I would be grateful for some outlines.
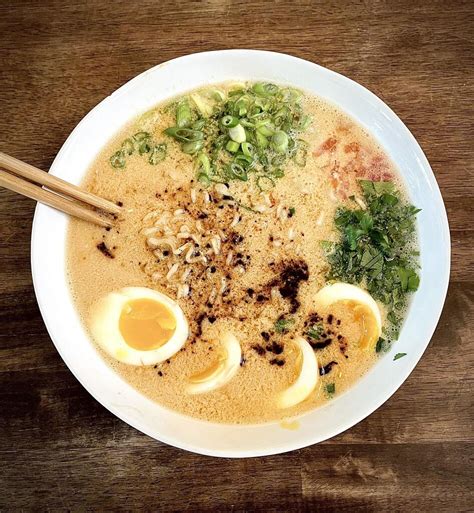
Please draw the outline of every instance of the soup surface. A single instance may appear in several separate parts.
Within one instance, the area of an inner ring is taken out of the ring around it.
[[[408,204],[397,171],[372,136],[337,107],[308,94],[297,99],[299,125],[280,130],[287,135],[275,135],[279,116],[272,111],[272,121],[258,138],[247,131],[247,147],[235,129],[226,141],[211,123],[218,123],[222,131],[234,129],[221,120],[226,111],[220,107],[229,98],[260,90],[251,84],[223,84],[156,107],[120,130],[99,154],[82,183],[87,190],[123,205],[124,213],[110,231],[72,218],[68,234],[67,265],[72,294],[86,329],[90,328],[92,307],[108,293],[127,287],[149,287],[178,302],[189,324],[189,336],[179,352],[156,365],[127,365],[101,350],[105,359],[127,382],[158,403],[188,415],[212,421],[232,423],[249,423],[283,419],[322,405],[353,385],[394,341],[405,312],[408,294],[418,286],[414,224],[415,209]],[[369,320],[349,296],[323,307],[315,302],[316,293],[333,281],[353,283],[376,298],[383,325],[382,335],[370,340],[369,347],[361,342],[370,329]],[[222,386],[204,393],[188,393],[191,377],[215,371],[222,355],[221,342],[224,332],[234,335],[241,347],[240,369]],[[319,375],[315,388],[304,401],[284,409],[278,405],[278,395],[296,380],[301,369],[301,355],[293,341],[300,336],[310,343],[316,357]],[[224,176],[211,171],[197,132],[204,133],[206,142],[222,137],[221,164],[230,173]],[[192,119],[194,132],[163,131],[179,125],[180,107]],[[268,99],[273,90],[263,90],[261,98]],[[239,118],[253,119],[246,113]]]

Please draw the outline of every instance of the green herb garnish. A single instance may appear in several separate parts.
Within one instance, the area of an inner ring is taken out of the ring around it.
[[[376,353],[386,352],[389,350],[390,346],[390,341],[380,337],[377,342],[376,345],[375,349]]]
[[[393,360],[395,361],[407,355],[407,353],[398,353],[394,356]]]
[[[330,396],[334,395],[335,393],[336,388],[335,383],[329,383],[325,385],[325,389],[326,393]]]
[[[321,322],[316,324],[314,324],[307,330],[306,335],[312,339],[315,340],[319,340],[324,332],[324,328]]]
[[[296,211],[297,210],[293,207],[291,207],[290,206],[289,211],[290,216],[294,216],[294,215]]]
[[[125,166],[125,154],[123,150],[120,150],[116,152],[110,157],[110,162],[113,168],[124,168]]]
[[[217,95],[208,91],[194,93],[174,103],[176,124],[163,132],[180,143],[183,152],[195,156],[199,169],[197,174],[200,183],[225,182],[236,180],[247,181],[253,175],[260,190],[267,190],[275,185],[274,179],[283,177],[282,167],[291,157],[298,166],[305,166],[308,147],[306,141],[295,138],[309,126],[310,118],[304,114],[301,104],[302,95],[299,91],[269,83],[257,83],[250,86],[240,86],[232,90],[226,95],[220,90]],[[203,170],[199,162],[204,156],[209,163],[208,170]]]
[[[292,319],[286,319],[282,317],[275,321],[274,328],[277,333],[281,334],[287,332],[289,328],[293,325],[295,321]]]
[[[416,291],[419,285],[418,267],[416,257],[410,247],[415,237],[415,215],[420,211],[413,206],[407,204],[392,182],[374,182],[360,179],[359,184],[363,193],[366,209],[339,208],[335,217],[335,224],[341,236],[340,241],[336,243],[322,242],[323,250],[331,266],[328,279],[336,279],[351,283],[364,284],[371,295],[386,305],[388,310],[388,319],[392,325],[391,338],[397,338],[403,311],[406,305],[408,293]]]
[[[131,137],[126,139],[122,142],[121,149],[114,153],[110,158],[110,162],[112,167],[120,169],[125,167],[126,163],[126,158],[136,152],[142,156],[148,156],[148,162],[154,166],[166,158],[167,151],[167,147],[166,143],[162,143],[158,144],[154,142],[150,133],[144,131],[140,131]]]

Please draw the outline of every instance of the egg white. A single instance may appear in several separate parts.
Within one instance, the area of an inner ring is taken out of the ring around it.
[[[367,307],[368,307],[376,322],[378,337],[380,337],[382,333],[382,319],[379,307],[376,302],[368,292],[357,286],[351,284],[340,282],[338,282],[324,287],[318,292],[314,298],[315,305],[326,308],[337,302],[346,300],[356,302]]]
[[[191,382],[187,387],[187,392],[190,394],[196,394],[207,393],[223,386],[231,380],[240,368],[240,365],[242,353],[240,344],[236,337],[230,333],[224,333],[221,339],[222,348],[225,356],[224,364],[216,368],[215,372],[211,373],[206,379],[196,382]]]
[[[303,337],[298,337],[293,342],[300,352],[302,360],[300,373],[294,383],[289,387],[280,393],[277,399],[277,406],[282,409],[294,406],[305,400],[313,391],[319,378],[319,370],[316,356],[310,344]]]
[[[140,366],[144,366],[156,364],[170,358],[180,350],[187,340],[189,332],[188,324],[183,312],[177,303],[166,295],[154,290],[144,287],[126,287],[105,296],[92,306],[89,328],[94,339],[111,357],[126,364]],[[123,309],[128,302],[137,299],[149,299],[160,303],[169,309],[176,321],[176,328],[171,338],[159,348],[151,350],[138,350],[128,345],[121,333],[119,327],[120,317]]]

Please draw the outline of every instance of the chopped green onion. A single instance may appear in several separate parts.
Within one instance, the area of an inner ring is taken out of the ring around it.
[[[249,104],[250,104],[250,100],[247,96],[243,96],[235,103],[236,112],[240,117],[244,116],[247,113]]]
[[[139,154],[142,155],[150,152],[152,148],[152,144],[150,139],[144,139],[139,143],[138,150]]]
[[[164,130],[165,134],[170,136],[181,142],[186,142],[202,140],[204,136],[203,132],[198,130],[194,130],[187,128],[171,127]]]
[[[134,154],[135,146],[132,140],[133,139],[128,138],[129,139],[124,140],[122,144],[122,148],[124,152],[128,155]]]
[[[244,153],[239,153],[237,154],[236,154],[233,160],[240,165],[241,165],[245,168],[248,168],[252,166],[253,162],[254,162],[252,157],[242,154]]]
[[[200,140],[193,140],[183,143],[181,147],[183,152],[187,154],[194,154],[201,150],[204,146],[204,142],[201,138]]]
[[[294,103],[301,99],[302,95],[302,92],[296,89],[292,88],[291,87],[288,91],[288,101],[292,103]]]
[[[228,95],[232,97],[232,96],[241,95],[244,93],[245,84],[243,83],[239,83],[237,89],[234,89],[229,92]]]
[[[275,132],[270,122],[271,121],[266,120],[259,123],[257,123],[256,127],[257,133],[267,137],[272,136]]]
[[[210,162],[208,157],[205,153],[200,153],[197,157],[196,164],[196,168],[198,172],[202,172],[206,174],[206,175],[210,172],[211,168]]]
[[[206,124],[206,123],[205,119],[199,119],[193,123],[191,127],[193,130],[197,130],[199,131],[203,129]]]
[[[252,88],[253,92],[260,96],[266,97],[275,95],[279,90],[278,86],[274,84],[268,83],[255,83]]]
[[[234,162],[230,164],[229,169],[231,176],[232,177],[242,181],[246,181],[248,180],[248,176],[246,170],[240,165]]]
[[[250,171],[256,174],[255,181],[260,176],[266,177],[258,180],[260,189],[274,187],[274,180],[283,176],[283,168],[291,157],[300,165],[304,165],[307,151],[306,147],[297,144],[294,138],[307,126],[308,118],[299,102],[301,92],[291,89],[264,82],[251,85],[243,83],[234,84],[233,89],[226,94],[218,89],[210,89],[194,93],[170,104],[176,115],[176,126],[165,129],[165,134],[182,143],[182,151],[195,156],[197,177],[204,173],[206,181],[239,179],[248,180]],[[208,153],[206,167],[200,160],[204,147]],[[145,133],[137,136],[150,141],[151,150],[154,145],[149,134]],[[415,280],[402,278],[407,282],[407,287],[416,287]],[[383,201],[388,204],[392,200],[388,196]],[[147,149],[147,145],[142,145],[142,151]],[[229,163],[229,153],[234,155]]]
[[[257,146],[259,146],[261,148],[265,148],[268,146],[269,142],[267,138],[262,134],[258,132],[256,132],[256,140]]]
[[[136,133],[133,137],[133,139],[138,142],[142,141],[146,139],[150,139],[151,138],[151,134],[147,132],[144,131]]]
[[[191,98],[195,104],[202,116],[206,117],[207,118],[211,116],[213,111],[212,107],[201,95],[197,94],[191,94]]]
[[[289,110],[288,107],[284,106],[276,113],[273,119],[275,126],[281,126],[283,123],[287,118],[289,114]]]
[[[281,178],[284,176],[284,172],[283,169],[279,168],[275,169],[274,169],[269,173],[272,177],[277,178]]]
[[[125,155],[123,150],[119,150],[110,157],[110,162],[113,168],[124,168],[125,166]]]
[[[295,323],[294,319],[286,319],[283,317],[281,317],[275,321],[274,327],[276,332],[280,334],[287,332],[290,327]]]
[[[192,114],[190,106],[188,101],[185,99],[178,103],[176,110],[176,123],[177,127],[181,128],[186,127],[191,123],[192,119]]]
[[[250,128],[253,129],[255,128],[255,124],[254,123],[247,120],[247,119],[244,118],[240,120],[240,124],[246,128]]]
[[[226,115],[221,119],[221,123],[223,127],[227,128],[231,128],[237,126],[239,123],[239,119],[236,117],[230,115]]]
[[[295,127],[297,130],[302,131],[307,129],[311,123],[311,117],[307,115],[306,115],[299,121]]]
[[[275,183],[273,179],[267,176],[258,176],[256,180],[256,184],[260,191],[265,192],[266,192],[272,189],[275,185]]]
[[[280,130],[276,132],[275,133],[272,138],[272,145],[275,151],[281,154],[285,153],[288,147],[288,136],[284,131]]]
[[[227,144],[226,143],[226,148],[229,152],[233,153],[237,152],[240,146],[240,144],[239,143],[232,140],[229,140]]]
[[[166,158],[167,148],[167,147],[166,143],[162,143],[154,146],[152,150],[151,154],[149,158],[149,163],[153,165],[155,165],[162,161]]]
[[[307,158],[308,148],[308,143],[302,139],[298,139],[297,143],[296,144],[296,150],[293,158],[294,158],[295,163],[300,167],[305,167]]]
[[[242,151],[246,156],[252,156],[254,150],[252,144],[251,144],[247,142],[243,142],[241,145]]]
[[[209,186],[211,182],[210,178],[209,177],[206,173],[200,173],[197,178],[199,182],[206,186]]]
[[[213,100],[220,102],[225,100],[225,95],[221,90],[217,89],[214,89],[210,91],[210,95]]]
[[[240,124],[237,124],[237,125],[229,129],[229,137],[234,141],[238,143],[241,143],[246,141],[246,137],[245,130]]]

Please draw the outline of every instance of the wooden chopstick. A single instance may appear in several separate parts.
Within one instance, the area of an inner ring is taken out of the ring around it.
[[[74,198],[106,212],[117,214],[121,214],[121,208],[114,203],[103,198],[97,196],[61,179],[8,155],[4,153],[0,152],[0,166],[17,175],[44,186],[61,194],[66,197]]]
[[[58,194],[49,191],[17,176],[0,169],[0,186],[4,187],[18,193],[71,215],[104,227],[112,227],[113,221],[102,216],[98,213],[68,199]]]

